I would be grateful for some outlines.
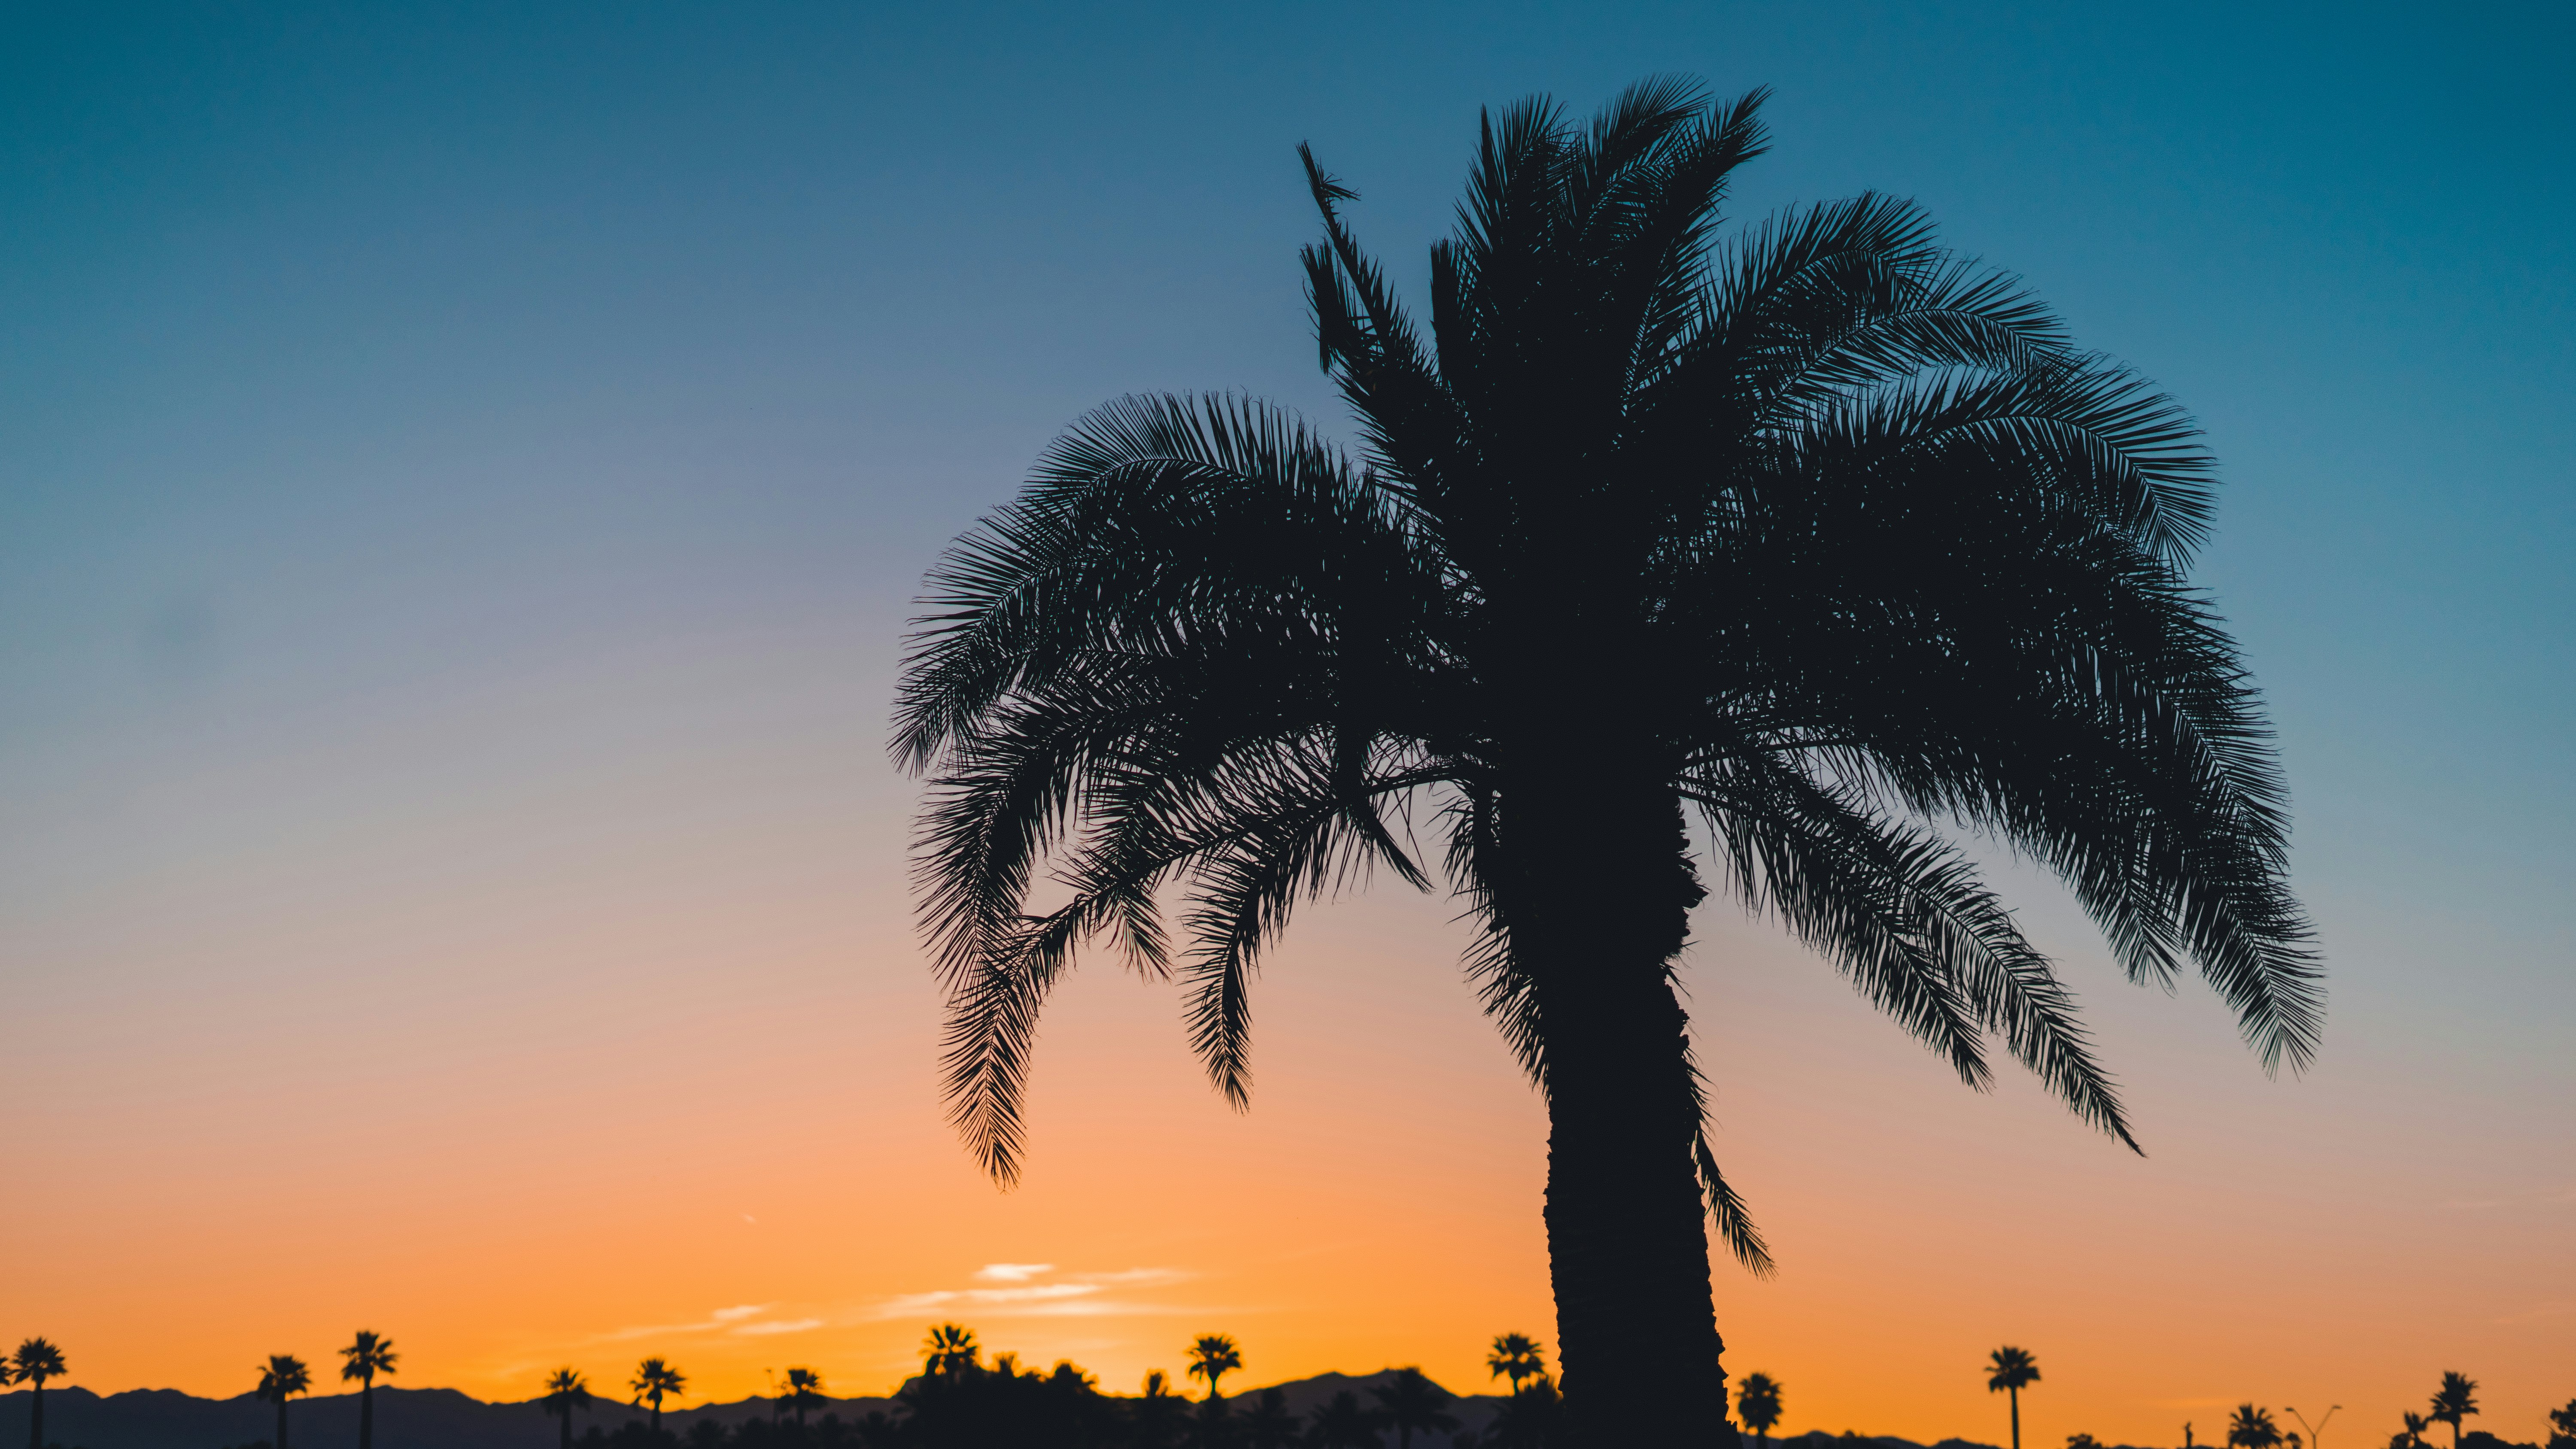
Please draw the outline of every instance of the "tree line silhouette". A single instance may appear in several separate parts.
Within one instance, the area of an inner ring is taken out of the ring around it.
[[[1499,1411],[1479,1430],[1446,1410],[1453,1397],[1411,1366],[1361,1395],[1345,1389],[1308,1414],[1292,1412],[1281,1389],[1263,1389],[1248,1402],[1224,1397],[1222,1379],[1244,1367],[1243,1350],[1229,1334],[1201,1334],[1184,1349],[1185,1375],[1206,1385],[1206,1397],[1193,1402],[1159,1369],[1148,1372],[1136,1397],[1102,1393],[1094,1376],[1067,1360],[1048,1370],[1021,1367],[1016,1353],[997,1353],[989,1363],[974,1332],[948,1322],[927,1330],[922,1371],[893,1395],[894,1407],[847,1420],[827,1410],[824,1376],[806,1365],[786,1369],[769,1418],[726,1425],[702,1418],[682,1437],[663,1429],[664,1401],[686,1396],[687,1376],[664,1356],[643,1358],[627,1385],[630,1405],[650,1410],[647,1420],[575,1434],[575,1419],[595,1403],[587,1376],[567,1366],[546,1378],[539,1403],[557,1421],[561,1449],[889,1449],[1412,1449],[1418,1436],[1445,1435],[1450,1449],[1567,1449],[1573,1430],[1538,1340],[1517,1332],[1496,1335],[1484,1360],[1491,1376],[1509,1387]],[[2423,1436],[2434,1423],[2451,1427],[2451,1449],[2466,1449],[2465,1419],[2480,1415],[2477,1380],[2445,1370],[2423,1413],[2407,1412],[2385,1449],[2432,1449]],[[35,1335],[0,1357],[0,1383],[30,1387],[29,1449],[61,1449],[44,1435],[44,1386],[68,1372],[62,1348]],[[395,1374],[399,1358],[389,1337],[362,1329],[341,1353],[341,1380],[359,1384],[358,1449],[372,1449],[374,1379]],[[2305,1433],[2282,1428],[2269,1408],[2246,1402],[2230,1415],[2226,1449],[2316,1449],[2337,1405]],[[310,1367],[292,1354],[274,1354],[260,1367],[254,1395],[277,1406],[277,1436],[241,1449],[290,1449],[288,1403],[313,1388]],[[1988,1390],[2010,1395],[2011,1449],[2020,1449],[2019,1392],[2042,1381],[2035,1355],[2010,1345],[1995,1349],[1985,1366]],[[1768,1373],[1752,1372],[1736,1385],[1735,1417],[1765,1441],[1784,1417],[1785,1387]],[[2548,1413],[2547,1449],[2576,1449],[2576,1398]],[[2067,1435],[2067,1449],[2105,1449],[2090,1432]],[[2195,1449],[2194,1426],[2183,1424],[2183,1449]]]

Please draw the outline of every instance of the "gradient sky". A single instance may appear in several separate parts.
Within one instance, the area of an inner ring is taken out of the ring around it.
[[[1341,421],[1314,368],[1293,252],[1315,231],[1291,150],[1303,138],[1364,195],[1355,221],[1411,286],[1459,191],[1478,107],[1544,89],[1585,110],[1653,70],[1774,88],[1775,152],[1742,174],[1736,216],[1875,187],[1919,198],[1954,245],[2020,271],[2095,345],[2158,377],[2203,418],[2230,482],[2203,570],[2269,691],[2297,804],[2297,878],[2333,967],[2327,1048],[2305,1079],[2266,1080],[2208,992],[2129,989],[2057,889],[2007,871],[2036,935],[2064,955],[2153,1155],[2130,1158],[2012,1077],[1981,1098],[1768,927],[1712,904],[1687,971],[1728,1163],[1782,1257],[1776,1281],[1718,1280],[1730,1368],[1784,1379],[1790,1428],[2002,1437],[1977,1365],[2000,1342],[2037,1352],[2029,1442],[2213,1439],[2230,1404],[2342,1405],[2337,1442],[2376,1446],[2451,1367],[2484,1381],[2482,1428],[2525,1440],[2576,1390],[2576,774],[2568,760],[2576,538],[2576,105],[2566,7],[1523,5],[10,7],[0,14],[0,856],[1,1337],[52,1335],[82,1386],[241,1393],[268,1352],[323,1359],[361,1325],[397,1340],[404,1382],[524,1398],[560,1362],[612,1383],[652,1351],[727,1399],[810,1362],[842,1393],[890,1388],[935,1318],[1126,1391],[1202,1330],[1238,1335],[1251,1381],[1413,1362],[1470,1391],[1493,1332],[1551,1333],[1538,1209],[1544,1118],[1459,979],[1454,905],[1389,888],[1308,914],[1263,980],[1254,1110],[1228,1113],[1187,1056],[1175,996],[1096,965],[1059,999],[1042,1048],[1027,1185],[996,1193],[942,1127],[932,1083],[938,1006],[911,929],[903,860],[914,786],[881,751],[903,620],[920,573],[1073,415],[1126,389],[1245,388]]]

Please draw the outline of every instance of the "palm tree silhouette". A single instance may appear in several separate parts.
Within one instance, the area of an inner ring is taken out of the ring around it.
[[[1188,1376],[1201,1379],[1207,1383],[1211,1400],[1220,1398],[1219,1381],[1223,1374],[1240,1369],[1242,1362],[1239,1347],[1231,1337],[1223,1334],[1211,1334],[1198,1337],[1186,1351],[1186,1372]]]
[[[2019,1390],[2041,1379],[2034,1355],[2018,1347],[2006,1346],[1997,1349],[1990,1355],[1988,1388],[1990,1392],[2007,1391],[2011,1401],[2012,1449],[2020,1449],[2020,1431],[2018,1411]]]
[[[1306,1440],[1311,1449],[1380,1449],[1379,1432],[1386,1422],[1383,1412],[1364,1409],[1351,1391],[1339,1392],[1313,1415]]]
[[[372,1449],[372,1382],[377,1375],[392,1376],[396,1371],[397,1354],[393,1350],[391,1342],[371,1331],[361,1330],[356,1333],[352,1345],[341,1350],[344,1360],[341,1376],[344,1381],[355,1380],[360,1383],[359,1449]]]
[[[1418,1367],[1400,1368],[1392,1381],[1369,1390],[1380,1406],[1384,1422],[1397,1431],[1400,1449],[1409,1449],[1414,1431],[1447,1431],[1457,1429],[1458,1421],[1441,1407],[1451,1396],[1427,1379]]]
[[[279,1354],[270,1356],[263,1368],[255,1391],[255,1397],[276,1403],[277,1409],[276,1449],[289,1449],[287,1405],[292,1394],[309,1393],[312,1381],[309,1367],[293,1355]]]
[[[45,1449],[43,1385],[50,1379],[64,1376],[67,1372],[63,1351],[42,1336],[32,1336],[21,1342],[6,1375],[15,1382],[28,1384],[31,1389],[31,1412],[30,1449]]]
[[[2479,1409],[2474,1397],[2478,1383],[2458,1371],[2445,1371],[2439,1387],[2432,1397],[2428,1417],[2433,1422],[2447,1423],[2453,1429],[2454,1449],[2459,1449],[2464,1417],[2478,1415]]]
[[[1245,1449],[1288,1449],[1297,1440],[1299,1417],[1287,1408],[1284,1391],[1276,1388],[1261,1390],[1254,1400],[1252,1408],[1241,1417],[1238,1428]]]
[[[682,1396],[685,1392],[685,1375],[659,1357],[648,1357],[642,1361],[630,1386],[637,1396],[635,1403],[649,1402],[651,1429],[656,1438],[660,1435],[660,1416],[665,1396]]]
[[[1738,1387],[1737,1416],[1761,1438],[1767,1440],[1768,1432],[1777,1426],[1782,1416],[1783,1408],[1781,1385],[1765,1373],[1755,1372],[1744,1377]]]
[[[1512,1332],[1499,1335],[1493,1340],[1486,1362],[1491,1376],[1508,1379],[1512,1395],[1519,1394],[1524,1380],[1542,1377],[1546,1371],[1540,1343],[1523,1334]]]
[[[577,1409],[586,1410],[592,1399],[585,1377],[571,1367],[557,1369],[546,1381],[544,1400],[547,1412],[561,1419],[561,1449],[570,1449],[572,1442],[572,1417]]]
[[[1352,192],[1306,160],[1326,239],[1304,254],[1322,361],[1360,421],[1356,457],[1278,407],[1238,397],[1127,397],[1082,418],[1043,455],[1021,497],[964,535],[932,573],[898,701],[894,754],[935,779],[921,822],[924,924],[950,995],[946,1083],[955,1123],[992,1173],[1013,1180],[1023,1160],[1022,1092],[1042,1001],[1084,942],[1105,936],[1141,971],[1185,976],[1193,1043],[1228,1100],[1247,1103],[1250,972],[1298,904],[1375,866],[1425,888],[1442,865],[1415,856],[1395,822],[1425,793],[1438,808],[1448,876],[1482,929],[1470,959],[1486,1004],[1544,1096],[1552,1125],[1545,1206],[1566,1406],[1593,1442],[1649,1444],[1731,1435],[1707,1259],[1709,1224],[1758,1272],[1769,1256],[1716,1163],[1671,967],[1705,887],[1685,819],[1703,819],[1723,890],[1780,919],[1977,1087],[1994,1037],[2089,1123],[2136,1145],[2062,985],[1934,819],[1998,836],[2057,870],[2098,920],[2131,977],[2160,983],[2193,957],[2269,1064],[2310,1059],[2321,1010],[2307,927],[2286,886],[2286,814],[2259,707],[2231,641],[2183,573],[2211,517],[2211,463],[2175,402],[2089,352],[2011,279],[1946,254],[1911,204],[1874,196],[1794,212],[1721,246],[1713,231],[1732,170],[1764,148],[1757,93],[1725,106],[1663,79],[1632,88],[1584,130],[1542,98],[1487,118],[1457,237],[1433,248],[1430,329],[1415,325],[1341,219]],[[1168,886],[1191,899],[1178,962],[1157,907]],[[1060,868],[1071,898],[1031,915],[1030,891]]]
[[[809,1367],[790,1367],[786,1372],[787,1396],[794,1408],[800,1427],[805,1425],[810,1404],[820,1397],[824,1382],[819,1372]]]
[[[925,1341],[925,1374],[940,1378],[954,1378],[973,1371],[978,1367],[979,1346],[973,1333],[961,1326],[951,1323],[937,1325],[930,1329]]]
[[[2250,1403],[2239,1406],[2230,1419],[2226,1443],[2234,1449],[2275,1449],[2283,1443],[2283,1436],[2268,1409],[2261,1409]]]
[[[2549,1411],[2548,1418],[2553,1431],[2545,1449],[2576,1449],[2576,1399],[2572,1399],[2565,1406]]]
[[[1172,1389],[1168,1373],[1156,1368],[1145,1375],[1140,1398],[1132,1404],[1131,1436],[1139,1449],[1163,1449],[1176,1438],[1180,1421],[1188,1406],[1188,1401]]]

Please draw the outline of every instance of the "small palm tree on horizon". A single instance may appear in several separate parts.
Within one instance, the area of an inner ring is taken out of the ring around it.
[[[2233,1449],[2276,1449],[2284,1443],[2284,1437],[2268,1408],[2259,1408],[2250,1402],[2240,1405],[2231,1417],[2226,1442]]]
[[[0,1364],[6,1367],[5,1380],[28,1384],[31,1389],[30,1449],[45,1449],[44,1420],[44,1385],[50,1379],[64,1376],[67,1372],[65,1358],[60,1348],[42,1336],[32,1336],[21,1342],[14,1357],[0,1357]]]
[[[1298,1437],[1300,1417],[1287,1408],[1285,1392],[1275,1387],[1262,1390],[1256,1395],[1251,1408],[1241,1416],[1237,1428],[1245,1449],[1291,1449]]]
[[[958,1324],[944,1323],[932,1327],[927,1333],[924,1344],[925,1374],[934,1378],[953,1379],[974,1371],[979,1367],[980,1346],[973,1332]]]
[[[1783,1387],[1768,1374],[1758,1371],[1747,1375],[1741,1380],[1738,1391],[1737,1414],[1746,1427],[1753,1429],[1759,1439],[1767,1440],[1769,1432],[1779,1424],[1783,1414]]]
[[[822,1396],[824,1380],[818,1371],[809,1367],[790,1367],[786,1372],[787,1398],[793,1407],[800,1427],[805,1425],[810,1405]]]
[[[630,1386],[637,1396],[633,1402],[640,1404],[649,1403],[652,1432],[658,1437],[663,1403],[665,1396],[682,1396],[685,1392],[685,1376],[661,1357],[648,1357],[642,1361]]]
[[[2040,1380],[2041,1375],[2033,1355],[2020,1347],[2004,1346],[1990,1354],[1988,1387],[1990,1392],[2007,1392],[2011,1402],[2011,1449],[2022,1449],[2017,1395],[2021,1389]]]
[[[592,1401],[586,1378],[568,1365],[557,1370],[546,1380],[544,1402],[548,1414],[559,1418],[561,1422],[560,1449],[570,1449],[572,1442],[572,1419],[576,1410],[586,1410]]]
[[[2428,1417],[2433,1421],[2447,1424],[2453,1429],[2454,1449],[2460,1449],[2464,1417],[2477,1415],[2480,1411],[2474,1396],[2478,1386],[2476,1381],[2457,1371],[2444,1371],[2439,1387],[2432,1396]]]
[[[288,1420],[287,1405],[292,1395],[310,1392],[312,1380],[309,1366],[290,1354],[272,1354],[261,1370],[254,1396],[276,1404],[276,1449],[288,1449]]]
[[[1222,1397],[1218,1382],[1224,1374],[1241,1369],[1242,1359],[1239,1346],[1229,1335],[1210,1334],[1198,1337],[1187,1350],[1185,1371],[1189,1376],[1206,1381],[1211,1401]]]
[[[372,1384],[377,1375],[393,1376],[398,1358],[391,1341],[370,1330],[359,1330],[352,1344],[340,1351],[344,1359],[341,1375],[343,1381],[356,1380],[360,1386],[359,1449],[372,1449]]]
[[[1509,1332],[1496,1336],[1492,1343],[1486,1361],[1490,1377],[1506,1378],[1511,1392],[1515,1397],[1521,1392],[1524,1380],[1544,1378],[1546,1370],[1542,1347],[1538,1341],[1522,1333]]]

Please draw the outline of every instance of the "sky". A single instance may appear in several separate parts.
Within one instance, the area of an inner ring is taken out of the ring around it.
[[[1955,247],[2009,269],[2195,411],[2226,470],[2218,533],[2199,568],[2269,695],[2296,810],[2295,874],[2331,969],[2326,1047],[2305,1077],[2266,1078],[2208,991],[2129,988],[2057,886],[2002,862],[2006,888],[2083,999],[2148,1149],[2131,1157],[2012,1076],[1976,1095],[1773,928],[1714,901],[1684,971],[1727,1164],[1782,1261],[1775,1280],[1718,1273],[1728,1367],[1784,1381],[1787,1429],[2004,1438],[1978,1365],[2003,1342],[2035,1352],[2029,1443],[2211,1441],[2235,1403],[2340,1411],[2329,1436],[2375,1447],[2451,1368],[2482,1381],[2480,1428],[2528,1441],[2576,1390],[2576,776],[2567,754],[2576,607],[2576,111],[2563,6],[1469,5],[8,7],[0,19],[0,1091],[8,1104],[0,1336],[49,1335],[85,1388],[243,1393],[270,1352],[323,1362],[361,1326],[395,1339],[402,1383],[524,1399],[560,1363],[617,1385],[651,1352],[726,1400],[809,1363],[841,1394],[891,1389],[935,1320],[1127,1392],[1201,1331],[1236,1335],[1250,1383],[1411,1363],[1472,1392],[1494,1333],[1553,1335],[1539,1217],[1544,1115],[1460,978],[1457,904],[1392,885],[1306,913],[1260,982],[1252,1110],[1227,1110],[1187,1054],[1176,994],[1094,962],[1056,1000],[1037,1063],[1027,1180],[998,1192],[944,1127],[934,1085],[939,1003],[913,929],[905,857],[917,786],[882,749],[905,623],[921,573],[1082,410],[1132,389],[1241,389],[1345,426],[1315,367],[1294,252],[1316,233],[1292,149],[1302,139],[1361,194],[1353,222],[1417,293],[1464,176],[1479,108],[1545,90],[1580,112],[1657,71],[1770,88],[1774,151],[1741,174],[1735,218],[1875,188],[1920,200]]]

